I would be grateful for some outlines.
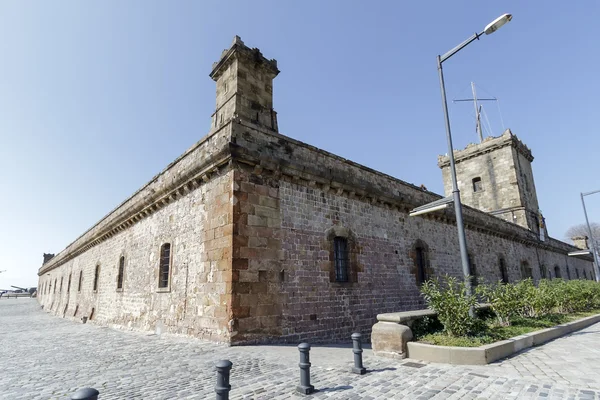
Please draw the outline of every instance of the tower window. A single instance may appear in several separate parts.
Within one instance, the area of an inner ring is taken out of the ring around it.
[[[171,259],[171,251],[170,247],[171,247],[170,243],[164,243],[161,247],[160,253],[159,268],[159,277],[158,288],[169,288],[169,278]]]
[[[334,238],[334,249],[335,271],[335,282],[347,282],[349,277],[348,270],[349,261],[348,252],[348,242],[346,238],[338,236]]]
[[[118,268],[117,285],[117,289],[121,289],[123,288],[123,284],[124,266],[125,260],[124,256],[121,256],[119,262]]]
[[[473,192],[479,192],[483,190],[482,182],[481,177],[477,177],[472,179]]]

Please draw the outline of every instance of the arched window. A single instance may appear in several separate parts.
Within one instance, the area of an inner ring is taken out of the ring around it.
[[[170,243],[164,243],[161,247],[160,251],[159,268],[159,277],[158,288],[168,288],[169,286],[170,279],[171,251],[171,247]]]
[[[344,237],[336,236],[334,239],[334,252],[335,274],[335,282],[348,282],[349,278],[349,272],[348,274],[349,264],[348,240]]]
[[[82,284],[82,270],[80,270],[79,278],[78,283],[78,292],[82,291],[81,290]]]
[[[72,275],[70,272],[68,282],[67,293],[70,293],[71,281]]]
[[[522,261],[521,264],[521,269],[522,279],[533,278],[532,269],[527,261]]]
[[[119,260],[118,270],[117,281],[117,289],[122,289],[123,287],[124,266],[125,262],[125,257],[121,256]]]
[[[500,255],[499,262],[499,266],[501,279],[502,283],[508,283],[509,281],[508,276],[508,272],[507,270],[505,261],[503,257],[501,256]]]
[[[100,270],[100,266],[98,263],[95,268],[94,282],[93,285],[93,291],[97,291],[98,285],[99,276]]]
[[[560,279],[561,277],[561,273],[560,269],[558,265],[557,264],[554,268],[554,270],[555,278]]]
[[[419,239],[413,246],[413,251],[411,255],[410,255],[414,263],[414,267],[413,272],[415,276],[417,285],[420,286],[427,281],[430,277],[428,272],[429,268],[429,248],[427,244],[423,241]]]
[[[542,279],[546,279],[546,269],[544,265],[542,264],[539,265],[540,274],[540,278]]]
[[[424,283],[427,279],[426,268],[426,261],[425,250],[421,247],[417,247],[415,251],[416,251],[416,255],[417,277],[417,281],[419,285]]]

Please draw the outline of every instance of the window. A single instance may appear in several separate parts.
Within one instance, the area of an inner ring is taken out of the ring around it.
[[[468,261],[471,279],[471,285],[474,289],[478,284],[478,275],[476,265],[473,256],[470,254],[468,254]]]
[[[579,271],[576,267],[575,272],[576,270],[576,279],[580,279]]]
[[[52,293],[56,293],[57,280],[55,277],[54,292]]]
[[[521,264],[521,271],[522,279],[534,278],[533,277],[532,268],[530,267],[528,262],[526,261],[522,261]]]
[[[78,283],[78,292],[82,291],[81,290],[82,284],[82,270],[80,270],[79,278]]]
[[[555,266],[554,269],[555,278],[559,279],[560,277],[561,279],[561,274],[559,266]]]
[[[349,264],[348,249],[348,242],[346,238],[338,236],[334,238],[334,252],[335,274],[335,282],[348,282],[349,278],[348,269]]]
[[[504,258],[502,257],[499,258],[499,263],[500,275],[502,283],[509,283],[508,274]]]
[[[416,282],[419,287],[429,279],[429,248],[426,243],[419,239],[412,247],[413,251],[409,256],[413,259],[414,267],[413,272],[416,278]]]
[[[483,190],[482,182],[480,177],[475,177],[477,178],[473,178],[472,183],[473,188],[473,192],[479,192]]]
[[[541,279],[546,279],[546,269],[544,265],[542,264],[539,265],[540,275]]]
[[[71,282],[72,274],[69,274],[68,285],[67,289],[67,293],[70,293]]]
[[[159,277],[158,288],[169,288],[169,278],[171,258],[171,247],[170,243],[166,243],[161,246],[160,254],[159,267]]]
[[[97,291],[98,285],[99,276],[100,268],[100,264],[96,265],[95,272],[93,288],[93,291]]]
[[[61,277],[61,281],[60,286],[59,293],[62,293],[63,283],[63,277]]]
[[[119,262],[118,268],[117,283],[117,289],[122,289],[123,287],[123,280],[124,268],[125,260],[124,256],[121,256]]]

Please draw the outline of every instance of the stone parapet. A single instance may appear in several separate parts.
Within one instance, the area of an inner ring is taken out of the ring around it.
[[[206,182],[221,171],[229,163],[230,157],[229,147],[231,124],[227,124],[217,130],[213,131],[203,138],[170,164],[150,181],[85,232],[54,257],[47,259],[38,272],[40,276],[48,272],[89,249],[123,231]]]
[[[534,158],[530,149],[509,130],[508,128],[501,136],[485,138],[482,143],[477,144],[473,143],[469,144],[464,150],[454,150],[454,157],[456,163],[478,156],[482,154],[491,152],[500,148],[508,146],[512,146],[530,162],[532,162]],[[439,168],[448,167],[450,162],[448,155],[438,155],[438,164]]]

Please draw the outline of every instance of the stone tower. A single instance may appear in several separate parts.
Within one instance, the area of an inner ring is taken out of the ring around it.
[[[539,234],[542,239],[547,236],[543,218],[540,213],[531,164],[534,158],[529,148],[520,141],[508,128],[500,137],[488,137],[478,144],[469,144],[465,149],[454,152],[458,185],[461,196],[461,200],[464,204],[489,213],[505,220],[522,226]],[[438,156],[438,165],[442,170],[445,194],[449,196],[452,192],[452,182],[450,172],[448,156]]]
[[[279,73],[276,60],[267,60],[258,49],[247,47],[239,36],[235,36],[231,47],[222,52],[220,60],[214,64],[210,77],[216,81],[216,109],[212,116],[212,129],[219,128],[232,119],[237,119],[256,124],[274,131],[278,132],[277,117],[276,113],[273,109],[273,80]]]

